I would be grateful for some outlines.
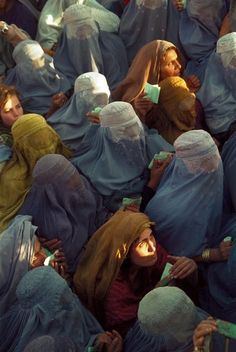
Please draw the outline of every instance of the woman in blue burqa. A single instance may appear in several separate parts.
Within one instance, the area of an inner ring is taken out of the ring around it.
[[[187,56],[190,60],[187,64],[185,71],[186,75],[196,74],[202,83],[204,77],[205,71],[210,55],[215,49],[223,19],[228,11],[228,5],[227,0],[208,0],[186,0],[186,8],[181,13],[179,24],[179,34],[182,45]]]
[[[218,40],[217,43],[216,49],[210,56],[205,73],[205,77],[201,87],[197,93],[197,97],[200,101],[203,107],[205,114],[205,120],[211,133],[217,137],[220,141],[224,142],[224,135],[229,129],[231,124],[236,121],[236,117],[235,113],[236,109],[236,95],[235,91],[236,85],[236,33],[234,32],[225,35]]]
[[[18,285],[16,291],[17,301],[6,314],[0,318],[0,328],[1,332],[0,341],[1,350],[11,352],[22,352],[30,341],[40,336],[45,335],[66,337],[72,340],[79,351],[87,351],[88,347],[95,345],[99,347],[101,336],[108,337],[108,344],[112,343],[113,337],[104,333],[102,328],[90,312],[83,307],[78,298],[74,295],[64,279],[59,276],[51,267],[41,267],[32,270],[24,276]]]
[[[158,241],[169,252],[174,255],[196,257],[200,260],[205,249],[209,249],[208,258],[202,258],[214,261],[221,259],[220,252],[216,254],[215,248],[218,247],[222,238],[220,231],[223,203],[223,170],[222,163],[217,146],[212,138],[206,131],[200,130],[192,130],[184,133],[175,140],[174,145],[176,154],[170,164],[165,171],[160,183],[156,190],[152,191],[154,195],[146,206],[145,213],[156,223],[155,227]]]
[[[37,113],[43,115],[47,113],[51,104],[51,100],[52,96],[60,92],[65,92],[71,88],[71,84],[65,76],[54,68],[53,61],[51,57],[44,53],[42,47],[35,41],[29,40],[25,40],[17,44],[13,52],[13,57],[17,65],[9,71],[5,80],[5,84],[14,85],[20,93],[22,100],[22,105],[25,111]]]
[[[19,212],[21,214],[31,215],[33,224],[38,226],[39,233],[49,240],[55,238],[60,239],[65,255],[68,266],[68,271],[72,273],[75,269],[83,249],[91,235],[107,220],[108,212],[103,206],[102,198],[85,177],[79,174],[77,170],[66,158],[62,157],[58,154],[48,154],[40,159],[37,163],[33,171],[33,184]]]
[[[106,206],[111,210],[117,210],[121,204],[122,198],[128,196],[139,196],[148,177],[147,167],[150,160],[148,159],[145,135],[143,127],[138,117],[129,103],[123,102],[113,102],[104,107],[100,113],[100,124],[92,125],[83,140],[78,151],[72,160],[74,164],[84,175],[88,177],[97,190],[104,196]]]
[[[181,43],[179,37],[179,24],[180,14],[174,5],[172,0],[130,0],[123,13],[121,19],[119,34],[125,45],[127,52],[129,64],[130,64],[139,50],[141,48],[146,44],[157,39],[170,41],[181,50]]]
[[[84,73],[93,71],[101,73],[105,75],[110,89],[114,89],[117,85],[125,76],[128,70],[128,66],[125,48],[121,39],[116,33],[107,30],[106,21],[92,8],[85,5],[81,5],[77,3],[69,7],[64,14],[64,27],[58,45],[54,58],[55,63],[55,67],[66,75],[72,84],[79,75]],[[104,16],[109,18],[109,13]]]
[[[81,75],[76,79],[74,87],[74,93],[68,102],[48,118],[47,121],[55,130],[60,136],[62,140],[70,149],[75,151],[79,149],[80,144],[90,125],[89,121],[86,114],[92,111],[97,107],[101,108],[109,103],[110,92],[105,76],[97,72],[89,72]]]

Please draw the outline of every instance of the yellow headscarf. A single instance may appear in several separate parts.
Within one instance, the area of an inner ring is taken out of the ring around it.
[[[193,116],[192,112],[187,110],[183,111],[180,107],[181,102],[188,98],[192,96],[186,83],[185,80],[180,77],[176,76],[177,77],[169,77],[165,79],[159,83],[161,90],[158,104],[154,104],[154,106],[151,111],[147,115],[146,120],[146,124],[150,127],[155,127],[158,131],[169,143],[173,144],[176,138],[184,132],[194,129],[196,124],[196,116]]]
[[[121,266],[129,251],[131,245],[140,235],[145,229],[150,227],[153,224],[145,214],[119,210],[102,227],[97,230],[88,243],[80,263],[74,276],[74,282],[78,295],[91,311],[98,317],[102,317],[104,299],[109,288],[112,282],[117,276],[120,270]]]
[[[158,84],[160,77],[160,68],[162,59],[168,49],[175,49],[179,57],[180,55],[175,45],[167,41],[161,40],[155,40],[145,45],[139,50],[134,59],[130,67],[126,77],[118,86],[112,93],[112,97],[113,101],[122,101],[131,102],[142,93],[143,90],[146,83],[153,84]]]
[[[32,181],[32,171],[37,161],[44,155],[55,153],[64,155],[65,157],[69,157],[72,153],[64,146],[56,132],[50,127],[42,116],[35,114],[28,114],[20,117],[12,126],[13,146],[13,157],[7,162],[0,175],[0,232],[2,232],[7,226],[10,220],[13,219],[23,202],[26,195],[30,188]]]

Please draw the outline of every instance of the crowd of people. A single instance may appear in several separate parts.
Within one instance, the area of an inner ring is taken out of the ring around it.
[[[0,352],[213,352],[236,352],[236,64],[236,0],[0,0]]]

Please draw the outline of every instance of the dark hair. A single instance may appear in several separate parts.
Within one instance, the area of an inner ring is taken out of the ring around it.
[[[5,105],[10,97],[15,96],[19,99],[21,99],[20,98],[19,94],[14,86],[9,86],[4,84],[0,84],[0,109],[2,109]]]

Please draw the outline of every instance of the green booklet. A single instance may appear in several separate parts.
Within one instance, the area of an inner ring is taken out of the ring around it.
[[[161,88],[157,85],[152,85],[148,83],[146,83],[144,87],[145,97],[149,98],[152,102],[157,104],[159,100],[160,90]]]

